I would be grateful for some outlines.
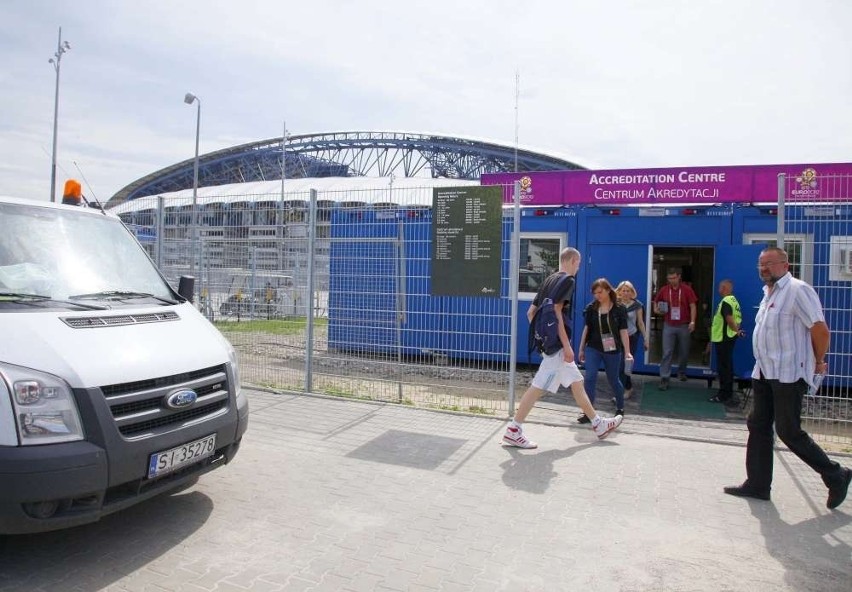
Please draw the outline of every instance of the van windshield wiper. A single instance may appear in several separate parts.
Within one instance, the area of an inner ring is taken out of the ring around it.
[[[135,299],[144,298],[150,298],[166,304],[178,304],[177,301],[161,297],[150,293],[143,292],[116,290],[108,290],[99,292],[89,293],[70,296],[71,300],[86,299],[98,300],[96,299],[111,300]]]
[[[48,300],[52,298],[50,296],[37,294],[16,292],[10,292],[2,291],[0,294],[0,299],[19,300]]]
[[[0,293],[0,302],[6,301],[11,302],[34,305],[38,303],[58,303],[93,310],[105,310],[110,307],[83,303],[60,299],[56,299],[48,295],[44,295],[28,293],[8,292],[4,291]]]

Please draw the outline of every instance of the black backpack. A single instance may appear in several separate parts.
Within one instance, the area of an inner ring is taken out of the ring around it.
[[[534,350],[543,355],[552,355],[562,348],[558,333],[557,314],[555,310],[553,298],[559,291],[564,281],[570,276],[564,273],[555,284],[547,296],[543,297],[530,324],[529,331],[529,354]]]

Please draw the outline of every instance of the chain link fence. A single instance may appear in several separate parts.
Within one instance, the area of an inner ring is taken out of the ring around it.
[[[172,285],[183,275],[195,276],[196,305],[226,336],[239,352],[243,382],[279,390],[323,393],[338,396],[505,416],[529,377],[516,377],[513,328],[518,321],[519,250],[512,242],[517,218],[511,207],[502,210],[500,297],[455,297],[430,295],[431,237],[433,186],[416,185],[416,179],[404,179],[384,188],[216,195],[212,187],[195,204],[187,197],[145,197],[112,209],[130,225]],[[778,231],[776,242],[790,253],[792,273],[812,284],[820,295],[832,334],[828,376],[820,392],[805,401],[803,417],[816,439],[852,444],[852,411],[848,394],[852,365],[852,177],[806,178],[779,178]]]
[[[801,174],[794,176],[779,176],[778,245],[788,252],[793,273],[813,286],[821,299],[827,324],[831,331],[831,343],[827,357],[828,373],[819,391],[805,398],[802,415],[805,429],[824,440],[852,444],[852,401],[849,397],[849,389],[852,378],[852,177],[843,175],[818,175],[811,169],[805,169]]]
[[[517,299],[509,296],[510,240],[513,221],[510,210],[502,219],[501,297],[466,298],[433,296],[428,292],[430,261],[429,233],[433,187],[396,182],[391,199],[386,190],[371,189],[278,195],[208,196],[198,200],[196,209],[187,198],[141,198],[149,202],[120,206],[113,211],[138,229],[154,227],[157,231],[138,235],[169,282],[175,285],[183,274],[195,277],[196,304],[238,350],[243,382],[266,387],[502,416],[507,415],[513,374],[510,362],[512,309]]]

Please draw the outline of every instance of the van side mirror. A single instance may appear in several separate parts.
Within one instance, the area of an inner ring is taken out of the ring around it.
[[[191,303],[194,301],[194,291],[195,277],[191,276],[180,276],[179,280],[178,293],[183,298]]]

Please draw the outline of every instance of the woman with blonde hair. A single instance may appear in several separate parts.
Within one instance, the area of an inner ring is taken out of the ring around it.
[[[638,346],[639,336],[642,335],[645,352],[649,349],[649,341],[644,320],[645,315],[644,304],[637,299],[637,291],[630,281],[626,280],[619,283],[616,289],[619,303],[625,306],[628,316],[628,333],[630,353],[635,357]],[[625,389],[624,399],[630,399],[633,393],[633,387],[631,374],[625,372],[625,367],[622,362],[620,377]]]

